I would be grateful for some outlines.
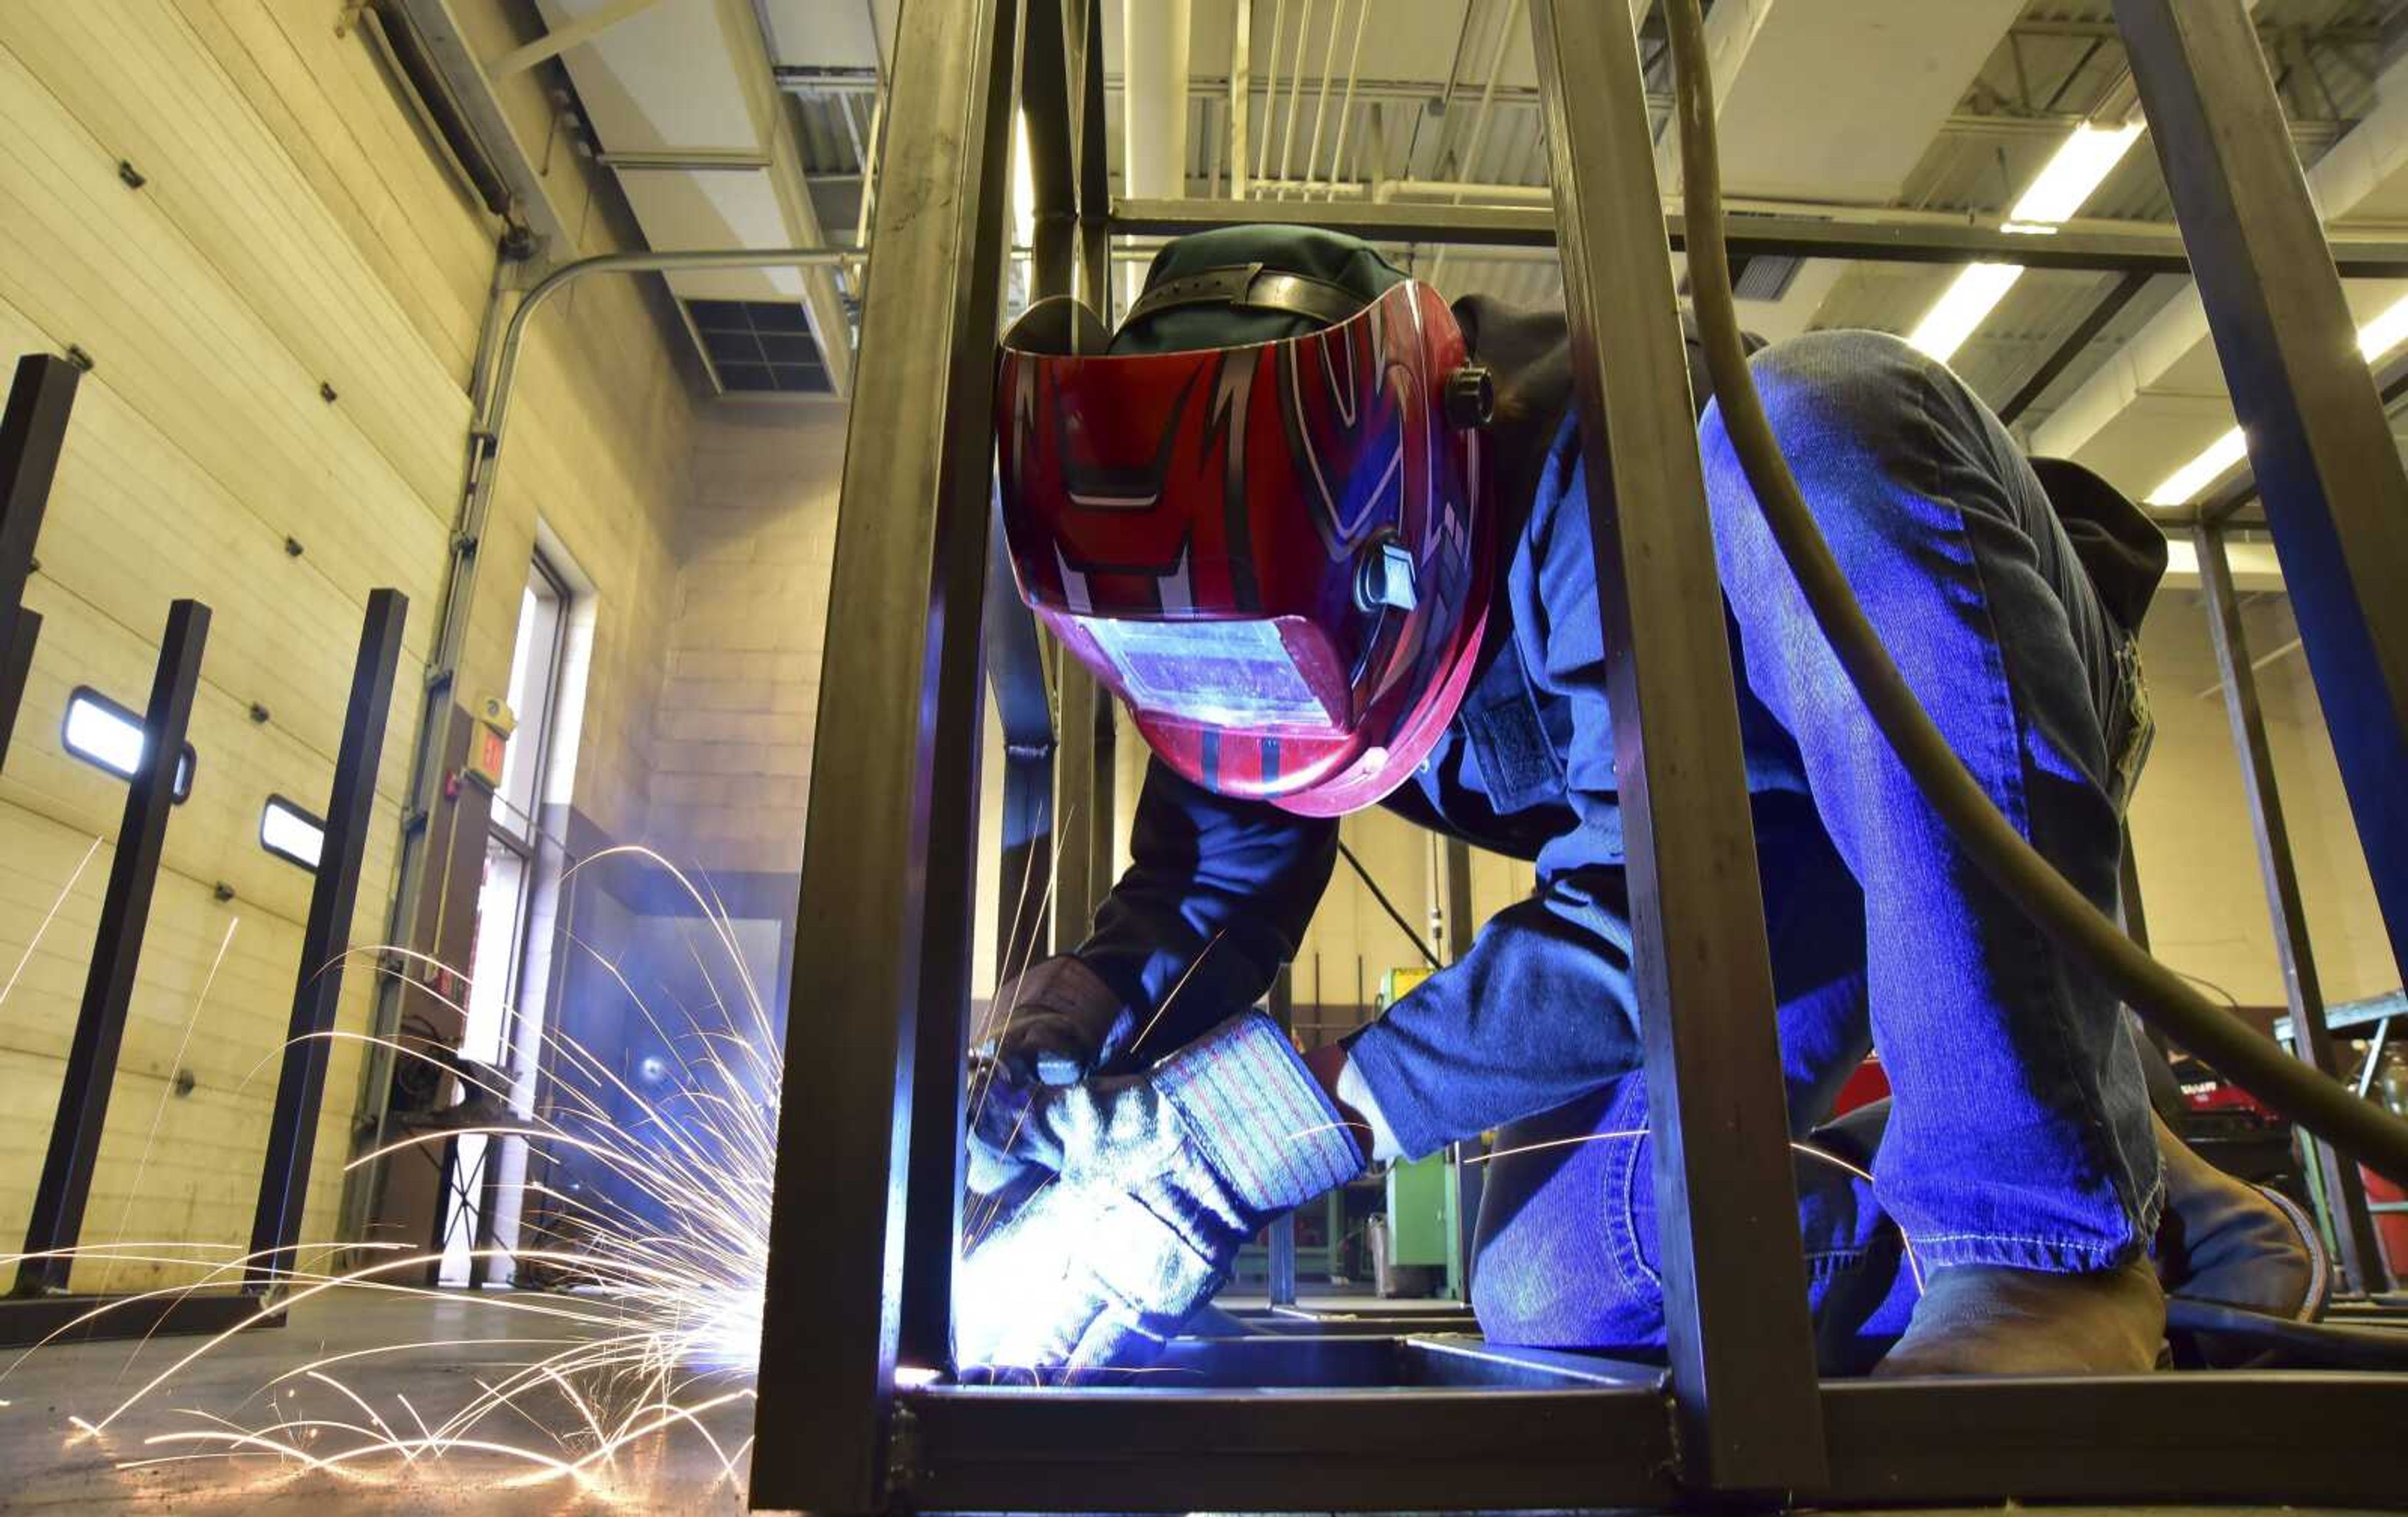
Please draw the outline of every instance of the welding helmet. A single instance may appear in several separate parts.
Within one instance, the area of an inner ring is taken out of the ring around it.
[[[1492,393],[1446,303],[1355,239],[1313,229],[1238,226],[1180,238],[1160,251],[1121,332],[1109,336],[1092,310],[1067,298],[1039,302],[1005,335],[996,400],[1003,517],[1021,595],[1066,650],[1125,703],[1150,749],[1177,773],[1216,793],[1260,799],[1301,815],[1334,816],[1373,804],[1409,778],[1444,730],[1469,684],[1488,611],[1495,546],[1479,437]]]

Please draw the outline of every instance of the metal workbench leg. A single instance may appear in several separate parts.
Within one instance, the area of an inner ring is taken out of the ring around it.
[[[2193,534],[2203,597],[2251,819],[2291,1023],[2294,1049],[2327,1076],[2339,1076],[2272,760],[2222,534],[2214,526],[2200,526]],[[2320,1176],[2326,1224],[2348,1283],[2370,1294],[2386,1287],[2381,1254],[2358,1166],[2326,1143],[2301,1130],[2299,1138]]]
[[[1659,1208],[1670,1360],[1685,1482],[1723,1492],[1813,1491],[1826,1480],[1821,1408],[1809,1324],[1769,966],[1730,661],[1637,48],[1627,7],[1584,0],[1533,0],[1531,10],[1578,390],[1610,678]]]
[[[102,1138],[149,917],[209,624],[209,608],[194,600],[179,599],[170,607],[145,714],[143,758],[128,787],[85,988],[26,1236],[25,1254],[52,1254],[21,1264],[16,1289],[26,1295],[66,1288],[72,1259],[57,1254],[77,1245]]]
[[[866,1513],[885,1507],[896,1366],[906,1281],[943,1262],[905,1256],[906,1209],[918,1052],[950,1044],[957,1078],[961,1015],[951,972],[924,973],[930,944],[955,941],[975,850],[935,830],[975,819],[974,738],[980,698],[977,659],[991,494],[993,348],[1000,298],[1016,28],[1001,0],[909,0],[901,13],[843,478],[796,932],[767,1278],[750,1498],[754,1507]]]
[[[0,422],[0,766],[4,764],[42,623],[38,615],[21,604],[58,460],[62,450],[81,370],[64,359],[33,353],[20,359]]]
[[[253,1287],[270,1284],[290,1272],[305,1210],[331,1032],[337,1021],[366,845],[376,815],[376,788],[408,611],[408,598],[395,589],[372,591],[366,606],[304,934],[280,1074],[269,1123],[246,1279]]]
[[[2353,322],[2247,8],[2242,0],[2115,0],[2114,9],[2252,462],[2397,964],[2408,970],[2408,478],[2356,341]]]

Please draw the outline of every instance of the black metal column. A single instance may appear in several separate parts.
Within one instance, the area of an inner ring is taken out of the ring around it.
[[[16,1289],[25,1294],[64,1290],[72,1261],[55,1253],[77,1244],[96,1162],[151,903],[209,622],[209,608],[191,599],[173,602],[164,633],[144,722],[145,744],[140,770],[130,780],[87,980],[53,1125],[28,1225],[24,1252],[54,1256],[27,1259],[20,1267]]]
[[[299,1242],[329,1047],[326,1038],[337,1020],[366,844],[375,814],[376,787],[408,610],[408,598],[396,589],[372,591],[365,613],[301,951],[280,1079],[270,1121],[245,1281],[254,1286],[269,1285],[291,1269],[290,1251]]]
[[[1052,945],[1057,848],[1076,847],[1084,815],[1065,820],[1054,806],[1059,746],[1054,723],[1051,667],[1056,657],[1017,595],[998,522],[995,528],[986,611],[988,665],[1005,743],[996,964],[999,986]],[[1023,19],[1021,105],[1028,138],[1034,223],[1028,295],[1031,302],[1073,293],[1078,226],[1074,151],[1074,72],[1061,0],[1038,0]]]
[[[41,625],[39,615],[22,608],[22,596],[80,375],[75,365],[50,355],[32,354],[20,358],[0,424],[0,766],[4,765]]]
[[[975,766],[944,746],[967,742],[980,714],[977,657],[991,487],[990,412],[1006,208],[1015,28],[998,0],[910,0],[899,15],[872,256],[842,484],[795,958],[767,1270],[750,1498],[755,1507],[869,1513],[886,1506],[896,1358],[906,1291],[932,1261],[905,1259],[906,1205],[919,1051],[953,1043],[941,1079],[959,1080],[961,1011],[944,973],[924,973],[931,943],[952,941],[956,912],[967,913],[973,848],[935,829],[974,816]]]
[[[2011,425],[2073,364],[2104,329],[2150,281],[2152,275],[2128,271],[2114,279],[2075,328],[2065,336],[1997,413],[2001,421]]]
[[[2322,225],[2311,199],[2247,7],[2239,0],[2115,0],[2115,13],[2250,454],[2397,964],[2408,970],[2408,478],[2361,356]]]
[[[2145,951],[2150,946],[2144,902],[2139,880],[2136,855],[2128,819],[2121,826],[2121,848],[2119,855],[2118,917],[2126,934]]]
[[[2338,1079],[2341,1072],[2332,1044],[2267,734],[2222,533],[2204,525],[2193,533],[2202,593],[2251,820],[2297,1052],[2324,1073]],[[2335,1214],[2326,1218],[2346,1279],[2361,1291],[2380,1291],[2386,1286],[2379,1246],[2357,1165],[2303,1130],[2299,1138],[2321,1175],[2324,1195]]]
[[[1822,1424],[1800,1252],[1772,994],[1731,672],[1680,326],[1637,48],[1627,7],[1578,0],[1533,0],[1531,10],[1588,478],[1632,907],[1633,952],[1656,1156],[1670,1360],[1684,1481],[1723,1492],[1812,1492],[1826,1480]]]
[[[924,935],[903,1234],[904,1269],[898,1351],[900,1361],[919,1368],[948,1368],[952,1362],[952,1295],[961,1226],[967,1069],[977,873],[968,841],[976,838],[982,770],[984,631],[1000,613],[1029,620],[1008,588],[991,604],[999,539],[989,537],[998,523],[993,473],[964,466],[940,501],[938,577],[931,589],[932,632],[940,637],[929,654],[938,723],[930,756],[929,823],[924,835]],[[946,446],[963,460],[987,460],[992,448],[988,385],[959,372],[977,363],[981,379],[992,380],[992,344],[1000,310],[1010,229],[1005,218],[1014,116],[1014,60],[1025,53],[1027,69],[1060,72],[1058,41],[1049,63],[1039,56],[1060,25],[1047,0],[1024,0],[1000,19],[984,119],[972,118],[968,128],[988,153],[978,179],[993,207],[972,204],[973,250],[968,274],[991,293],[983,325],[966,334],[945,418]],[[974,552],[957,536],[976,537]]]
[[[1051,883],[1054,845],[1054,789],[1056,748],[1047,681],[1047,653],[1034,620],[1019,601],[997,524],[991,524],[991,554],[984,611],[986,660],[1004,745],[995,968],[999,988],[1041,953],[1051,939]]]
[[[1440,940],[1437,946],[1440,958],[1451,965],[1468,954],[1477,927],[1473,920],[1470,845],[1459,838],[1444,836],[1439,839],[1440,862],[1437,895],[1440,913]]]
[[[1074,105],[1072,121],[1078,182],[1080,295],[1110,327],[1113,321],[1114,295],[1111,276],[1110,244],[1111,206],[1104,82],[1103,7],[1110,0],[1064,0]]]

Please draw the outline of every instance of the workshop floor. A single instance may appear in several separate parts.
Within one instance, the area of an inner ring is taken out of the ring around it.
[[[329,1370],[406,1436],[413,1414],[432,1425],[479,1394],[478,1385],[529,1361],[528,1349],[494,1339],[530,1332],[523,1316],[483,1309],[476,1300],[343,1293],[301,1303],[286,1328],[242,1335],[174,1374],[158,1393],[96,1438],[79,1434],[71,1418],[96,1421],[203,1340],[161,1338],[136,1351],[125,1343],[40,1349],[0,1379],[0,1513],[170,1512],[204,1517],[235,1514],[493,1513],[519,1517],[578,1512],[741,1513],[741,1493],[703,1435],[688,1427],[645,1438],[586,1479],[529,1483],[529,1465],[516,1458],[455,1451],[396,1474],[386,1467],[362,1475],[304,1470],[275,1455],[138,1464],[184,1450],[144,1442],[157,1434],[210,1426],[212,1415],[253,1431],[278,1420],[266,1384],[283,1372],[315,1360],[399,1343],[458,1339],[458,1346],[394,1361],[362,1355]],[[749,1402],[706,1415],[703,1427],[731,1454],[751,1432]],[[564,1446],[541,1429],[505,1418],[487,1424],[486,1432],[561,1455]],[[306,1380],[299,1387],[317,1398],[308,1414],[368,1418]]]
[[[687,1427],[643,1439],[586,1479],[528,1483],[527,1464],[503,1456],[455,1452],[413,1469],[356,1475],[306,1470],[275,1456],[143,1463],[179,1451],[144,1440],[172,1430],[234,1424],[255,1430],[276,1421],[267,1383],[296,1366],[347,1352],[362,1355],[333,1367],[345,1385],[385,1417],[437,1422],[529,1355],[524,1348],[496,1339],[525,1325],[466,1299],[379,1296],[357,1293],[304,1302],[285,1329],[243,1336],[177,1371],[154,1397],[95,1438],[79,1432],[72,1419],[97,1420],[197,1345],[195,1339],[158,1340],[137,1350],[121,1343],[40,1350],[0,1375],[0,1513],[75,1514],[110,1512],[328,1517],[376,1514],[740,1513],[744,1503],[711,1439],[732,1455],[750,1431],[750,1404],[734,1404],[702,1419],[710,1438]],[[396,1363],[365,1352],[389,1344],[452,1340],[457,1346]],[[524,1442],[559,1452],[550,1435],[525,1424]],[[2214,1517],[2242,1517],[2263,1509],[2220,1508]],[[2060,1508],[2060,1517],[2106,1509]]]

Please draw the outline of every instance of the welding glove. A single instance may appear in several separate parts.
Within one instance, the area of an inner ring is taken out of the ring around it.
[[[956,1357],[968,1379],[1054,1381],[1143,1367],[1225,1283],[1241,1245],[1274,1217],[1356,1175],[1367,1162],[1357,1140],[1273,1022],[1256,1011],[1223,1023],[1140,1077],[1094,1079],[1075,1087],[1040,1094],[1029,1120],[1061,1156],[1060,1176],[967,1254],[956,1295]]]
[[[996,992],[986,1026],[973,1042],[968,1106],[968,1218],[974,1225],[982,1215],[993,1222],[1009,1217],[1036,1187],[1058,1174],[1061,1157],[1046,1124],[1029,1120],[1037,1097],[1051,1088],[1072,1085],[1127,1046],[1135,1031],[1135,1015],[1096,974],[1074,955],[1058,955],[1032,966]]]
[[[977,1041],[976,1052],[1021,1084],[1071,1085],[1125,1052],[1136,1031],[1136,1014],[1106,982],[1077,956],[1063,954],[1036,963],[996,994],[987,1032]]]

